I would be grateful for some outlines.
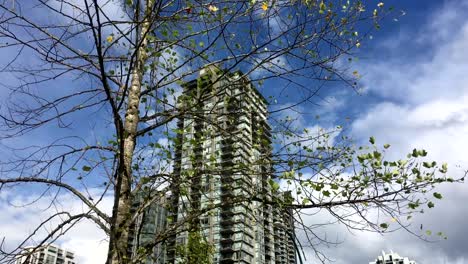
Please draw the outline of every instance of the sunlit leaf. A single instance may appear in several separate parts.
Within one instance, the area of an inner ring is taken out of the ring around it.
[[[209,11],[213,12],[217,12],[219,9],[219,8],[213,5],[209,5],[208,8]]]

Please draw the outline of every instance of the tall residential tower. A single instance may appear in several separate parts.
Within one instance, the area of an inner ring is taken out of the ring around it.
[[[190,248],[194,233],[208,247],[210,252],[201,252],[206,256],[212,257],[212,263],[293,264],[297,262],[294,247],[294,227],[292,213],[280,206],[291,198],[286,194],[280,193],[271,186],[277,186],[272,179],[271,142],[271,129],[267,122],[267,102],[246,77],[239,73],[223,71],[214,66],[209,66],[201,71],[198,78],[185,84],[183,94],[178,98],[177,107],[181,115],[177,124],[175,145],[174,178],[171,186],[172,192],[168,204],[166,228],[175,231],[165,244],[164,260],[160,259],[148,263],[179,263],[184,257],[184,249]],[[145,228],[144,220],[137,223],[136,230],[143,229],[152,231],[161,229],[157,227]],[[160,214],[155,213],[146,215],[153,218]],[[133,242],[132,251],[139,250]],[[133,238],[139,237],[134,233]]]
[[[176,146],[175,173],[179,178],[173,190],[173,218],[176,222],[187,221],[185,227],[188,231],[178,233],[169,249],[167,256],[169,260],[177,260],[177,245],[188,244],[189,232],[200,232],[209,244],[213,246],[213,263],[296,263],[292,239],[294,238],[292,221],[284,221],[285,212],[273,209],[271,203],[276,197],[271,188],[271,129],[267,122],[267,102],[246,77],[239,73],[230,73],[210,65],[200,72],[200,77],[186,84],[178,102],[180,108],[187,113],[178,122],[179,137]],[[198,214],[198,218],[186,218]]]

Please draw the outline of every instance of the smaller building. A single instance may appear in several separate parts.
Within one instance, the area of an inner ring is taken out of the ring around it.
[[[75,259],[74,253],[70,251],[65,250],[55,245],[46,245],[48,246],[32,247],[28,247],[23,250],[17,257],[15,264],[76,264]]]
[[[165,243],[155,243],[155,239],[163,232],[165,231],[167,224],[167,209],[166,209],[168,197],[163,196],[154,200],[157,196],[157,191],[150,188],[145,188],[136,194],[134,198],[131,210],[131,215],[135,215],[140,207],[151,201],[142,212],[139,212],[135,222],[131,225],[129,234],[128,251],[129,257],[132,259],[143,256],[145,257],[137,263],[148,264],[162,264],[166,263],[166,247]]]
[[[293,213],[292,209],[282,208],[278,206],[274,208],[273,220],[274,218],[274,234],[275,238],[274,242],[275,258],[275,264],[292,264],[297,263],[295,242],[296,238],[294,228],[294,222]],[[287,205],[292,203],[293,199],[290,191],[285,192],[278,192],[275,194],[275,198],[278,199],[278,205]]]
[[[402,257],[392,251],[390,252],[392,253],[387,254],[383,251],[382,250],[382,255],[377,257],[377,259],[373,262],[368,263],[371,264],[416,264],[416,262],[414,261],[409,260],[407,257]]]

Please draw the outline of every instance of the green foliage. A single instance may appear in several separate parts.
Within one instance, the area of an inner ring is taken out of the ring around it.
[[[276,192],[279,188],[280,187],[277,181],[271,179],[270,178],[269,183],[273,191]]]
[[[295,147],[287,150],[293,153],[300,151],[307,154],[310,159],[303,158],[299,160],[291,159],[284,161],[283,167],[289,169],[280,175],[280,179],[285,180],[289,186],[294,186],[298,206],[302,208],[320,208],[323,203],[331,207],[335,206],[340,207],[351,208],[357,212],[376,210],[390,217],[392,222],[400,224],[408,224],[414,213],[424,213],[423,205],[430,209],[435,208],[435,203],[426,195],[440,183],[462,181],[463,179],[453,179],[446,176],[448,169],[448,164],[425,160],[429,152],[422,149],[415,149],[403,159],[395,160],[386,160],[386,152],[390,150],[390,144],[385,144],[381,147],[377,146],[375,137],[368,138],[370,145],[357,148],[348,144],[344,136],[342,144],[328,145],[328,136],[313,136],[313,143],[291,144]],[[380,227],[382,232],[390,232],[390,225],[386,223],[376,223],[364,217],[366,223]],[[433,198],[442,199],[441,193],[433,192]],[[312,168],[312,173],[302,169],[300,168]],[[310,131],[301,129],[301,132],[307,133]],[[292,134],[290,141],[295,139]],[[385,203],[385,209],[380,208]],[[360,228],[366,228],[364,223]],[[352,207],[347,206],[353,203]]]
[[[214,246],[207,242],[206,240],[199,232],[193,231],[194,232],[189,232],[187,245],[177,245],[177,255],[178,263],[185,264],[191,264],[195,263],[200,264],[212,264],[213,257],[214,251]]]

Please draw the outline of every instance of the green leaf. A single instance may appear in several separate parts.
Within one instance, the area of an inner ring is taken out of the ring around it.
[[[325,190],[322,192],[324,196],[329,197],[330,196],[330,192],[327,190]]]
[[[431,168],[431,166],[432,168],[431,163],[427,162],[423,162],[423,166],[426,168]]]
[[[319,11],[320,14],[324,13],[325,9],[326,11],[326,6],[324,2],[322,0],[321,3],[319,5],[320,10]]]
[[[373,155],[375,159],[379,159],[379,161],[382,157],[382,154],[380,152],[376,151],[375,152],[374,150]]]
[[[277,191],[279,188],[280,187],[278,183],[275,181],[271,179],[270,178],[269,184],[270,182],[270,186],[271,186],[273,191]]]
[[[380,226],[381,228],[386,229],[388,228],[388,224],[386,223],[381,223]]]
[[[82,167],[82,170],[86,172],[89,172],[91,169],[91,167],[85,165],[85,166]]]
[[[429,203],[427,204],[429,208],[433,208],[434,207],[434,203],[430,201],[431,202],[427,202]]]
[[[447,163],[443,163],[440,170],[438,170],[442,173],[447,173],[448,169],[448,167]]]
[[[371,144],[375,144],[375,138],[374,137],[370,137],[369,140],[369,141]]]
[[[431,236],[432,235],[432,231],[428,230],[426,231],[426,235]]]
[[[409,162],[406,160],[398,160],[397,162],[399,166],[404,166]]]
[[[384,148],[387,149],[390,147],[390,144],[384,144]]]
[[[435,192],[434,191],[433,196],[438,199],[442,199],[442,195],[439,193]]]
[[[357,156],[357,158],[359,163],[364,163],[364,162],[366,158],[366,156],[364,155],[361,155]]]

